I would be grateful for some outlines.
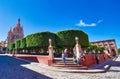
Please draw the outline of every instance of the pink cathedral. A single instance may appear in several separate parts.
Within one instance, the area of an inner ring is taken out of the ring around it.
[[[8,37],[7,38],[8,44],[13,42],[17,40],[18,39],[25,37],[24,36],[23,28],[20,23],[20,19],[19,17],[17,25],[12,29],[12,26],[8,32]]]

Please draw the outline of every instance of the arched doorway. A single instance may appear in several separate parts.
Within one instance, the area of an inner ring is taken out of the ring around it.
[[[115,49],[111,49],[111,52],[113,56],[116,56],[116,50]]]

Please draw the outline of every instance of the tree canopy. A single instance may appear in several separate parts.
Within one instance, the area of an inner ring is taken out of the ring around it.
[[[81,44],[82,47],[88,47],[89,45],[88,35],[82,31],[80,30],[63,30],[65,31],[60,31],[56,33],[60,38],[62,42],[61,45],[64,46],[74,46],[75,44],[75,37],[76,37],[80,38],[78,39],[80,44]]]
[[[119,47],[118,52],[120,55],[120,49]]]
[[[56,39],[58,38],[56,35],[56,34],[49,32],[41,32],[37,33],[31,34],[26,37],[26,46],[27,48],[32,47],[48,47],[49,45],[49,41],[47,40],[52,39],[52,44],[55,45],[56,45],[57,41]]]
[[[82,31],[80,30],[63,30],[65,31],[60,31],[56,33],[48,32],[49,31],[44,32],[40,32],[28,35],[25,37],[17,40],[13,43],[10,43],[9,46],[9,50],[13,50],[14,48],[19,50],[20,48],[20,50],[23,49],[31,49],[29,50],[35,49],[39,50],[39,48],[43,48],[47,49],[49,45],[49,39],[52,39],[52,43],[53,47],[57,48],[61,48],[59,49],[66,47],[66,46],[71,47],[72,47],[76,44],[75,37],[76,37],[80,38],[78,39],[80,44],[81,44],[82,48],[84,47],[88,47],[89,45],[88,35]]]

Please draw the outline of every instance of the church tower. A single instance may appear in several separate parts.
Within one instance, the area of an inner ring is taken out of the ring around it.
[[[14,36],[12,30],[12,26],[8,32],[8,35],[7,40],[8,38],[8,43],[9,43],[13,42],[13,38]]]
[[[20,23],[20,19],[19,17],[17,25],[12,29],[12,28],[9,30],[8,35],[8,43],[11,43],[17,40],[18,39],[25,37],[24,36],[23,28]]]

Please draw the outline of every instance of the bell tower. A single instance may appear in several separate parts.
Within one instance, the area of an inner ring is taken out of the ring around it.
[[[20,22],[20,18],[18,18],[18,22],[14,28],[12,30],[12,27],[8,33],[8,37],[9,41],[8,42],[10,43],[16,41],[16,40],[24,37],[23,27],[21,26]]]

